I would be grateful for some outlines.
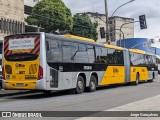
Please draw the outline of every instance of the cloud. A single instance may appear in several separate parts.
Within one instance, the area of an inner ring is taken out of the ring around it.
[[[129,17],[133,18],[136,20],[138,20],[139,16],[145,14],[146,16],[147,21],[148,29],[144,30],[140,30],[139,25],[139,23],[135,23],[135,37],[149,37],[160,36],[160,11],[159,9],[160,5],[160,1],[158,0],[135,0],[135,1],[124,6],[119,9],[118,10],[114,15],[116,16]],[[104,14],[105,12],[104,0],[66,0],[62,0],[65,2],[66,6],[70,8],[73,14],[77,13],[86,12],[98,12]],[[108,6],[109,16],[111,16],[111,15],[116,8],[125,3],[129,1],[130,0],[108,0]]]

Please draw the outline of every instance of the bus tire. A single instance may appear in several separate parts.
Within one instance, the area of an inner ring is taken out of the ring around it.
[[[97,83],[97,78],[93,75],[91,75],[90,80],[89,87],[87,89],[88,92],[95,92],[96,91]]]
[[[155,75],[153,71],[152,77],[153,78],[149,80],[149,82],[153,82],[155,78]]]
[[[153,82],[155,78],[155,73],[153,71],[152,78],[151,82]]]
[[[76,94],[80,94],[84,92],[85,86],[84,78],[82,76],[78,76],[77,80],[76,89],[75,90]]]
[[[139,83],[139,74],[137,72],[136,77],[136,82],[135,80],[134,85],[136,85],[136,87]]]

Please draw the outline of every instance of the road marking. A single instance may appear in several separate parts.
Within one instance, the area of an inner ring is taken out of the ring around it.
[[[156,96],[149,98],[134,102],[127,104],[121,106],[106,110],[104,111],[160,111],[160,95]],[[83,117],[76,120],[99,120],[97,119],[106,120],[131,120],[129,119],[134,120],[160,120],[159,118],[145,118],[147,117],[139,118],[129,117],[119,118],[109,117],[111,118],[107,117],[106,118],[102,117],[100,118],[96,117]],[[94,113],[93,115],[95,115]],[[92,116],[91,114],[90,116]]]

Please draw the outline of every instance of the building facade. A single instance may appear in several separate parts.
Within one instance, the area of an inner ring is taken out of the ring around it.
[[[16,33],[23,33],[24,31],[24,0],[0,0],[0,7],[1,5],[0,10],[0,40],[3,40],[4,38],[4,36]]]
[[[25,20],[32,12],[32,9],[37,3],[41,1],[42,0],[24,0],[24,16]],[[33,32],[38,31],[36,32],[41,31],[37,26],[29,25],[25,22],[25,32]]]
[[[88,13],[84,13],[89,16],[92,22],[97,22],[98,24],[97,31],[98,35],[98,39],[97,42],[105,43],[106,41],[106,33],[105,35],[106,27],[106,18],[104,14],[94,13],[90,12],[86,12]]]
[[[122,39],[126,39],[130,38],[134,38],[134,19],[130,18],[127,18],[116,16],[112,17],[110,17],[109,20],[110,30],[111,34],[110,32],[111,39],[110,37],[111,41],[114,41]],[[124,34],[124,38],[123,38],[123,34]]]
[[[109,26],[109,28],[108,35],[110,39],[110,43],[115,45],[117,40],[123,39],[123,35],[122,33],[123,32],[124,33],[124,37],[127,38],[133,38],[134,36],[134,19],[130,18],[127,18],[116,16],[112,17],[110,17],[108,22]],[[90,17],[92,22],[97,22],[98,24],[97,30],[98,34],[98,41],[96,42],[106,43],[106,18],[105,14],[101,14],[97,13],[87,12],[88,13],[84,13],[86,14]],[[130,23],[131,24],[127,24],[122,27],[122,32],[121,32],[120,31],[120,27],[124,24],[126,23]]]

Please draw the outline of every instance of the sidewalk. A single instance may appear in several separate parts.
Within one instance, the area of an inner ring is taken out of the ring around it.
[[[153,97],[138,101],[131,103],[121,106],[106,110],[104,111],[125,111],[123,112],[128,111],[160,111],[160,95]],[[159,113],[159,117],[153,117],[155,118],[151,117],[123,117],[119,118],[113,117],[103,117],[99,118],[95,117],[84,117],[77,120],[99,120],[97,119],[106,120],[160,120],[160,115]],[[98,112],[97,115],[99,114]],[[90,116],[92,116],[91,114]]]

